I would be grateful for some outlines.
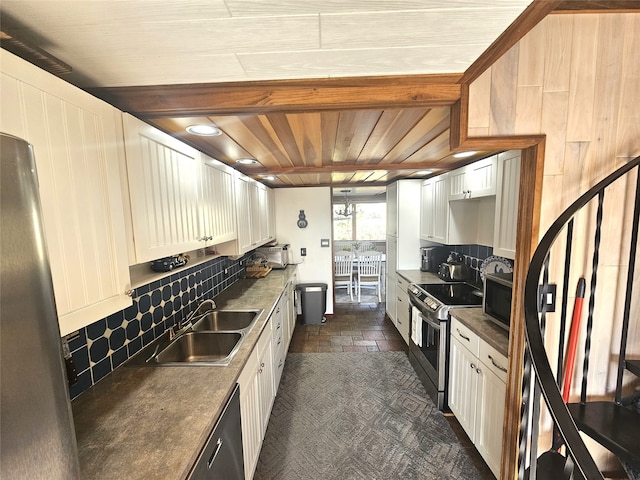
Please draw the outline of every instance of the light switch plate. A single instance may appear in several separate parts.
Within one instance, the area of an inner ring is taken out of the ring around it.
[[[329,239],[321,239],[321,247],[329,247],[330,243]]]

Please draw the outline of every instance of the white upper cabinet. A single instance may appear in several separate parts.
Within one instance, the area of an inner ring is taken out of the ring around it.
[[[449,173],[449,200],[453,200],[474,199],[494,195],[496,194],[496,178],[497,156],[494,156],[478,161]]]
[[[267,187],[236,171],[234,175],[235,191],[235,203],[237,230],[237,239],[229,242],[221,243],[217,248],[218,252],[225,255],[241,255],[275,238],[275,224],[273,192]]]
[[[520,151],[508,151],[498,155],[496,201],[495,212],[495,221],[493,253],[507,258],[514,259],[516,250],[516,231],[518,212],[519,180],[520,176]]]
[[[425,240],[442,243],[447,243],[448,239],[449,211],[449,207],[448,203],[449,197],[449,174],[444,174],[423,181],[421,191],[420,237]]]
[[[199,205],[201,209],[201,215],[199,231],[199,237],[209,244],[217,244],[235,239],[237,235],[236,213],[234,197],[234,182],[233,169],[201,153],[199,177],[200,181],[200,195]]]
[[[0,122],[0,131],[25,139],[33,145],[38,175],[43,218],[61,334],[65,335],[131,305],[131,298],[125,293],[130,287],[119,169],[119,159],[123,154],[120,138],[120,112],[108,104],[3,50],[0,54],[2,103]]]
[[[126,164],[131,211],[131,219],[135,253],[135,263],[141,263],[187,251],[195,250],[204,246],[204,238],[200,235],[199,226],[198,188],[197,175],[201,154],[191,147],[130,115],[123,114],[126,157]]]

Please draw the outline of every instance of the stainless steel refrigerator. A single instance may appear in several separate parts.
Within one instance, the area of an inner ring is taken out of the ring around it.
[[[66,378],[50,270],[42,223],[35,162],[31,146],[23,140],[0,133],[0,206],[1,210],[0,241],[1,254],[0,291],[0,476],[3,480],[24,479],[76,479],[80,478],[76,442]]]

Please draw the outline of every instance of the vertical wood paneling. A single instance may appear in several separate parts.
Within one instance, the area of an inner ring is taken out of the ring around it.
[[[566,135],[568,96],[568,92],[558,91],[548,91],[543,93],[542,104],[542,115],[541,124],[542,132],[548,132],[553,131],[554,135],[548,136],[545,148],[545,174],[549,175],[562,174],[564,167],[564,159]]]
[[[492,66],[491,87],[490,97],[491,101],[491,110],[490,135],[507,135],[514,134],[516,111],[517,79],[519,46],[516,44],[502,57]]]
[[[544,76],[545,50],[538,47],[545,42],[546,34],[546,22],[541,22],[532,29],[519,43],[518,82],[519,87],[537,86],[542,87]]]
[[[619,110],[618,127],[616,142],[616,156],[631,158],[640,155],[640,134],[638,134],[638,125],[640,125],[640,109],[637,101],[627,101],[627,99],[637,99],[640,86],[640,65],[638,47],[640,43],[640,15],[629,15],[624,18],[625,23],[624,30],[624,46],[622,54],[624,59],[636,58],[636,61],[624,61],[621,76],[621,101]]]
[[[595,64],[597,55],[598,31],[600,15],[578,15],[573,18],[573,33],[570,80],[569,87],[569,102],[567,128],[567,141],[587,141],[591,139],[593,116],[593,104],[595,92]]]
[[[545,19],[546,35],[544,58],[544,76],[543,83],[545,92],[566,91],[569,89],[571,48],[572,42],[573,18],[565,19],[560,16],[551,15]]]
[[[560,15],[548,17],[520,42],[520,55],[505,56],[492,66],[491,104],[492,122],[489,134],[525,134],[533,131],[531,118],[540,118],[540,133],[546,135],[543,192],[540,198],[540,235],[544,234],[550,223],[573,201],[627,158],[640,154],[640,124],[637,106],[640,101],[640,91],[637,87],[640,68],[637,53],[640,49],[640,13],[619,14]],[[603,339],[592,352],[589,393],[596,396],[609,395],[615,378],[611,363],[617,349],[619,314],[619,292],[624,288],[621,283],[625,245],[620,245],[619,232],[625,231],[625,219],[633,201],[623,187],[617,187],[608,193],[605,208],[608,225],[603,235],[613,241],[602,250],[607,252],[601,263],[604,267],[602,280],[599,284],[599,299],[596,308],[606,320],[594,323],[594,338]],[[587,229],[593,222],[593,208],[577,219],[574,249],[576,271],[570,280],[573,289],[578,274],[589,276],[593,232]],[[531,92],[518,91],[517,104],[511,103],[516,87],[507,80],[516,67],[520,77],[517,84],[535,83],[542,75],[542,88],[545,93],[538,98]],[[487,98],[472,98],[483,90],[470,85],[470,105],[481,105]],[[639,327],[630,329],[632,345],[640,344]],[[518,399],[513,397],[513,412],[507,412],[507,418],[516,418]],[[513,341],[511,354],[523,346]],[[516,118],[514,129],[510,132],[508,122]],[[597,451],[596,456],[606,462],[606,456]],[[514,338],[519,332],[511,331]],[[505,464],[513,468],[508,459]]]
[[[536,134],[540,133],[542,119],[541,118],[541,111],[539,107],[542,100],[542,86],[518,86],[517,91],[515,126],[515,130],[524,134]]]
[[[490,108],[491,90],[492,68],[489,68],[474,82],[469,86],[468,123],[470,128],[489,128],[491,120],[491,112]],[[470,130],[468,136],[474,136]]]

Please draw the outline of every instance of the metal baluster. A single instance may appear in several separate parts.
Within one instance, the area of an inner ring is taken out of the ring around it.
[[[556,375],[558,386],[562,383],[563,374],[564,358],[565,340],[568,303],[569,282],[572,247],[573,227],[574,221],[572,218],[567,225],[567,231],[565,255],[564,274],[561,311],[558,352],[557,375]]]
[[[527,448],[528,442],[531,438],[529,430],[529,423],[531,400],[531,385],[533,373],[530,354],[527,344],[524,354],[523,379],[522,388],[522,399],[520,419],[519,444],[518,463],[518,480],[523,480],[526,467]],[[535,479],[535,477],[530,475],[529,479]]]
[[[586,403],[587,389],[587,381],[589,365],[589,359],[591,344],[591,337],[593,322],[593,316],[595,305],[595,295],[597,283],[597,276],[599,256],[599,251],[601,236],[601,228],[603,212],[604,189],[598,193],[598,208],[596,218],[596,228],[594,242],[594,250],[592,266],[592,272],[590,288],[590,294],[585,345],[585,353],[583,365],[583,374],[581,390],[581,403]]]
[[[621,336],[616,388],[615,397],[615,402],[620,404],[622,396],[622,384],[625,366],[626,349],[632,296],[634,275],[638,240],[638,232],[640,216],[640,167],[637,167],[638,173],[636,183],[635,205],[634,210],[628,266],[627,280],[623,316],[623,322]]]

